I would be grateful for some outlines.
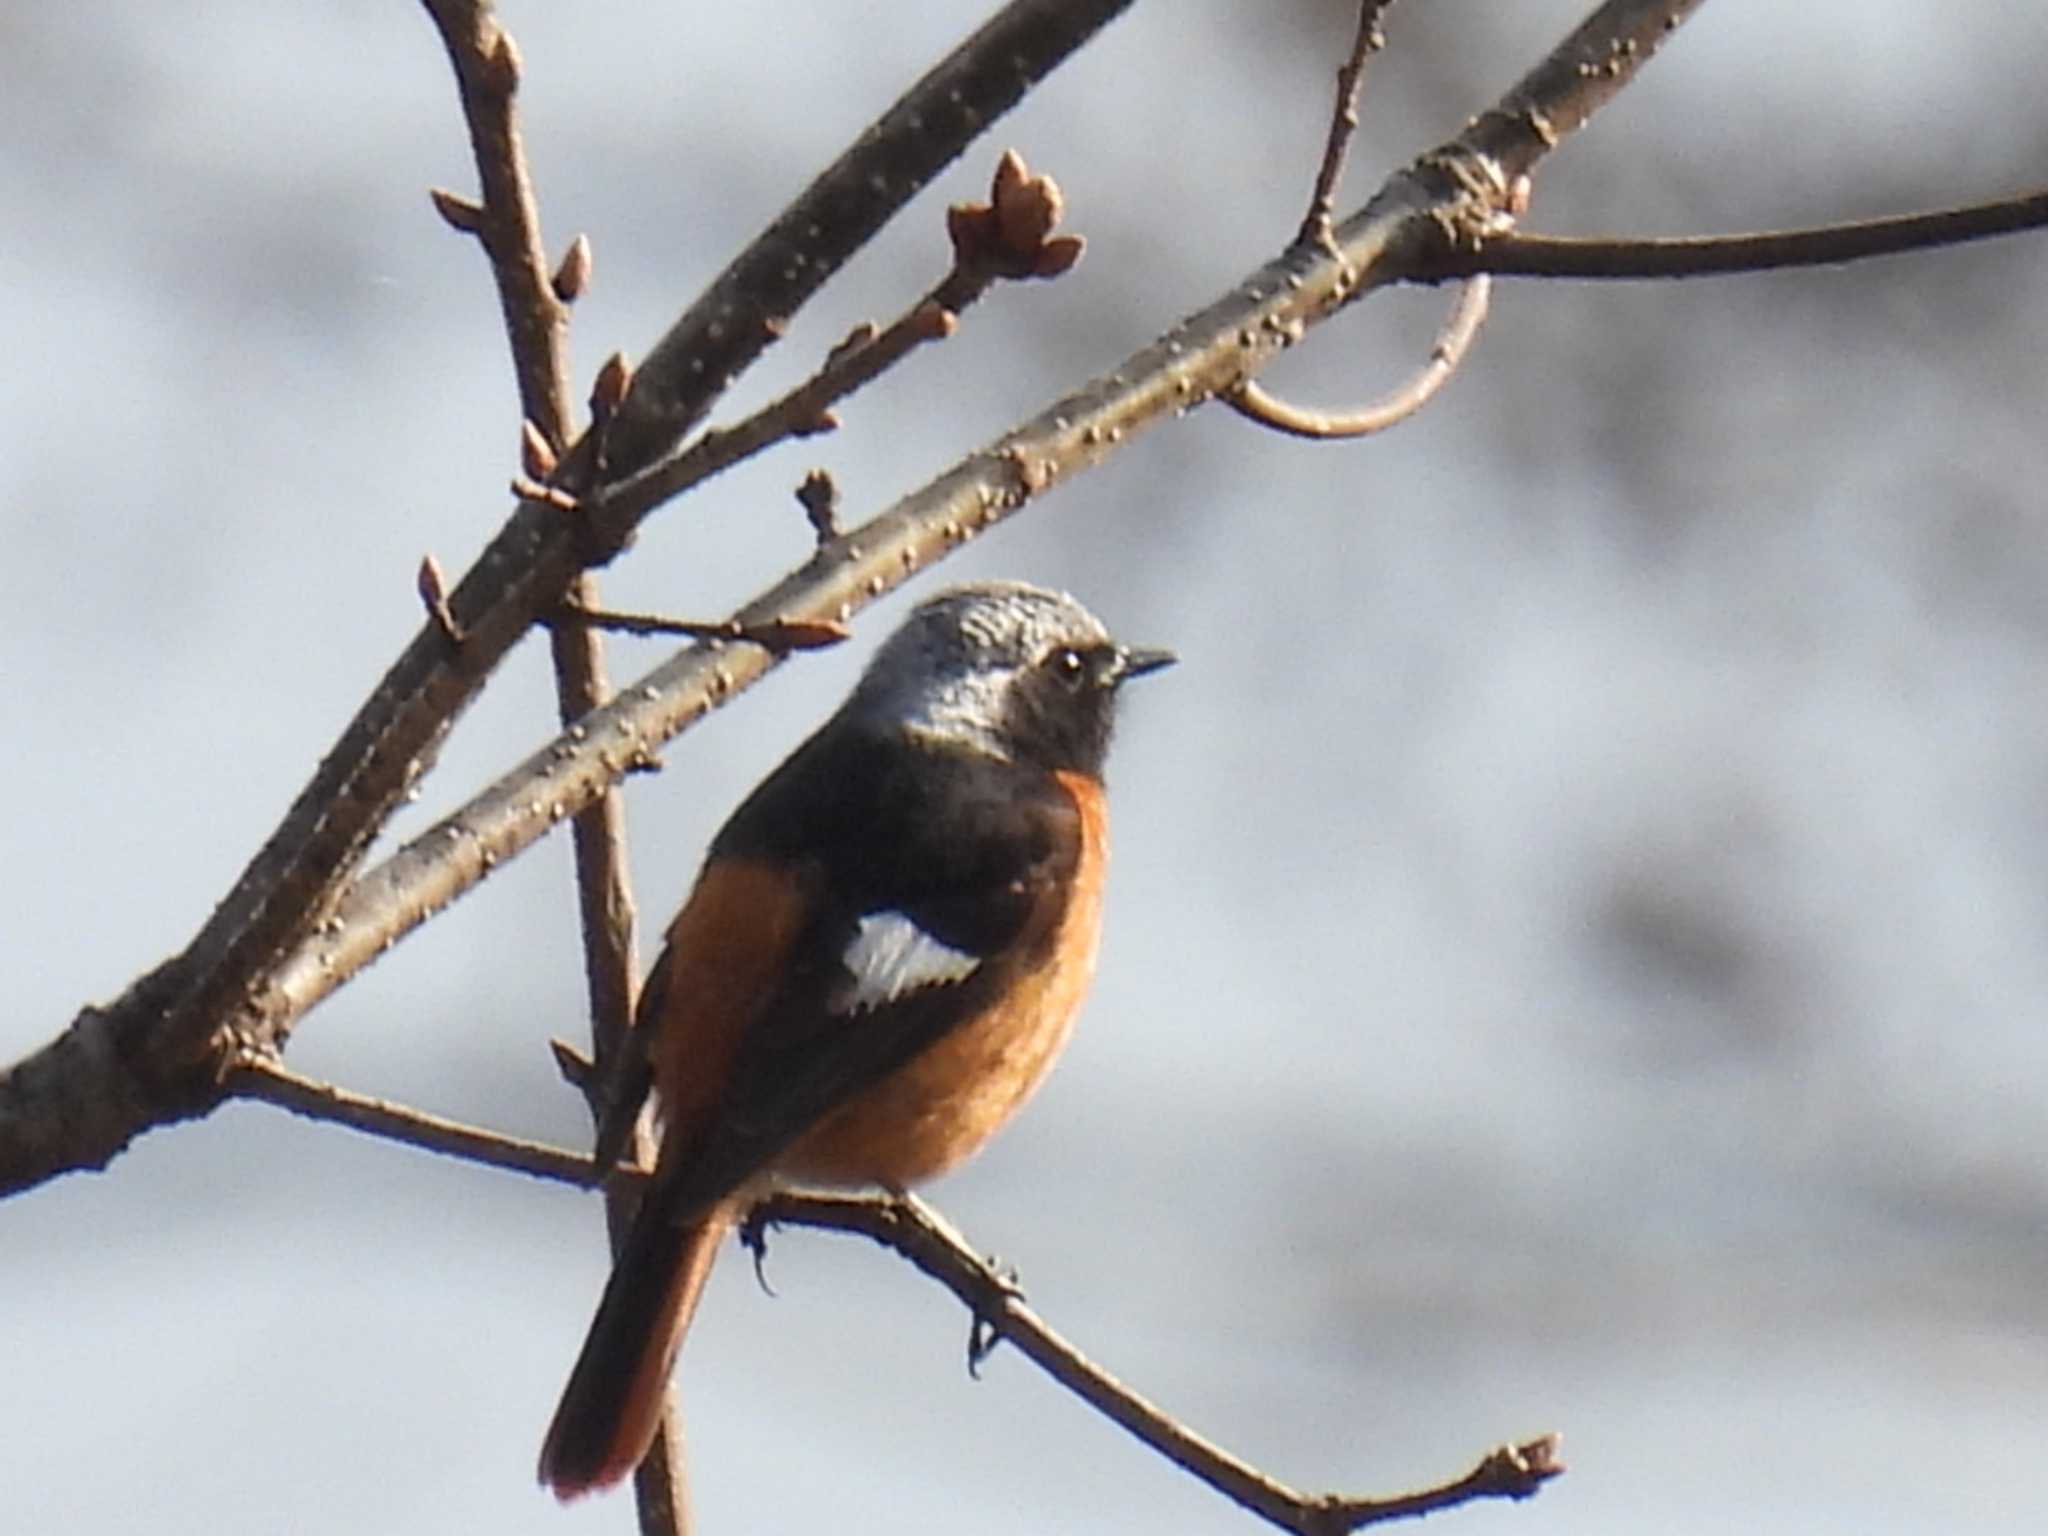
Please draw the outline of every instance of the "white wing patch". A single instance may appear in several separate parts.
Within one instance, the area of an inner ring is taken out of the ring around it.
[[[871,1011],[927,987],[956,984],[970,976],[981,965],[981,958],[950,946],[932,936],[901,911],[889,910],[868,914],[860,919],[857,933],[842,955],[842,963],[853,979],[832,997],[832,1012],[842,1014]]]

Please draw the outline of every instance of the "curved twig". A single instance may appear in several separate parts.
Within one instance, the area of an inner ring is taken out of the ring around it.
[[[1341,414],[1315,411],[1287,404],[1249,378],[1221,396],[1223,402],[1251,421],[1290,435],[1319,440],[1357,438],[1378,433],[1414,415],[1436,395],[1461,364],[1482,326],[1490,305],[1490,279],[1483,274],[1462,282],[1451,312],[1433,344],[1428,362],[1402,385],[1355,410]]]

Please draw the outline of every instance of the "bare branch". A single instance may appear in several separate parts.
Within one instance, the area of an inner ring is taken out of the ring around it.
[[[1455,142],[1493,163],[1507,181],[1532,172],[1543,159],[1618,94],[1705,0],[1607,0],[1493,107],[1471,122]]]
[[[597,1169],[589,1157],[541,1143],[515,1138],[440,1117],[391,1101],[363,1095],[296,1073],[275,1058],[252,1054],[243,1057],[223,1082],[228,1096],[269,1103],[311,1119],[347,1126],[373,1136],[485,1166],[586,1188],[597,1182]]]
[[[757,1244],[767,1224],[796,1225],[863,1235],[898,1252],[968,1305],[980,1329],[1014,1345],[1055,1380],[1144,1443],[1228,1497],[1285,1530],[1320,1536],[1440,1510],[1482,1498],[1525,1498],[1563,1471],[1554,1435],[1492,1451],[1467,1475],[1431,1489],[1382,1498],[1303,1494],[1268,1476],[1197,1434],[1093,1363],[1026,1304],[1013,1281],[986,1259],[936,1210],[916,1198],[866,1198],[781,1192],[761,1202],[749,1218],[749,1241]],[[506,1171],[586,1187],[598,1182],[599,1168],[581,1154],[481,1129],[305,1077],[272,1058],[249,1055],[226,1080],[229,1093],[415,1148]],[[614,1169],[607,1184],[635,1195],[646,1176],[644,1167]]]
[[[595,609],[566,604],[548,619],[553,624],[590,627],[644,636],[667,635],[703,640],[740,641],[781,652],[829,648],[850,638],[851,631],[841,622],[778,620],[750,627],[733,620],[715,621],[682,620],[655,615]]]
[[[1349,413],[1323,413],[1292,406],[1265,391],[1255,380],[1246,380],[1220,398],[1250,420],[1288,434],[1313,439],[1344,439],[1372,435],[1411,417],[1432,399],[1461,364],[1481,328],[1489,308],[1490,282],[1483,274],[1461,285],[1451,313],[1434,342],[1428,363],[1400,387]]]
[[[567,342],[568,306],[587,286],[591,268],[590,242],[579,235],[559,267],[550,274],[515,109],[517,52],[483,0],[426,0],[454,63],[484,193],[479,233],[497,281],[525,417],[522,466],[543,477],[556,469],[572,430]],[[625,854],[623,801],[608,791],[576,813],[573,841],[593,1044],[600,1064],[616,1053],[634,1011],[637,982],[635,912]],[[684,1528],[686,1502],[680,1425],[672,1406],[636,1476],[636,1499],[642,1536],[672,1536]],[[553,625],[550,643],[560,719],[566,728],[611,697],[600,633],[591,625]],[[631,1219],[635,1197],[608,1186],[605,1210],[613,1248],[622,1241]],[[576,607],[595,610],[599,596],[596,575],[584,569],[570,579],[564,601]],[[601,374],[598,399],[604,399],[624,363],[616,358]],[[455,632],[444,602],[435,612]]]
[[[1514,233],[1481,237],[1475,245],[1446,253],[1439,274],[1449,276],[1477,273],[1587,279],[1651,279],[1736,274],[1819,265],[1837,265],[1882,256],[1934,249],[2048,226],[2048,190],[2040,190],[1941,211],[1798,229],[1735,235],[1650,239],[1572,238]]]
[[[893,1249],[956,1295],[972,1311],[978,1325],[1014,1345],[1056,1381],[1156,1451],[1218,1491],[1279,1528],[1306,1536],[1331,1536],[1396,1519],[1417,1516],[1483,1498],[1526,1498],[1563,1471],[1555,1435],[1491,1451],[1472,1472],[1437,1487],[1387,1498],[1304,1494],[1288,1487],[1191,1430],[1093,1363],[1025,1303],[1014,1283],[982,1256],[938,1213],[917,1198],[864,1199],[782,1193],[757,1207],[754,1221],[792,1223],[864,1235]]]
[[[1380,20],[1395,0],[1360,0],[1357,30],[1350,53],[1337,74],[1336,98],[1324,151],[1306,216],[1296,237],[1299,242],[1333,248],[1332,221],[1335,193],[1342,175],[1352,137],[1359,126],[1357,106],[1366,60],[1386,46]]]
[[[497,21],[487,0],[422,0],[445,45],[455,74],[483,191],[473,229],[489,260],[496,281],[525,416],[541,426],[558,452],[566,441],[567,422],[555,407],[569,398],[566,346],[567,307],[555,294],[540,233],[538,212],[514,104],[520,68],[516,46]],[[449,199],[436,195],[436,206],[449,217]]]

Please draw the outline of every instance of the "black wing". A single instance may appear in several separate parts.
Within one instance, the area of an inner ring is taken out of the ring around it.
[[[695,1150],[665,1171],[663,1195],[671,1210],[694,1209],[729,1192],[834,1109],[902,1066],[994,999],[1009,982],[1022,936],[1057,927],[1060,904],[1081,854],[1080,809],[1052,776],[1010,762],[917,742],[849,742],[845,724],[814,737],[755,791],[715,840],[712,855],[803,866],[817,896],[811,920],[792,949],[782,988],[755,1019],[731,1064],[718,1115],[707,1124]],[[897,912],[946,948],[981,961],[960,981],[916,989],[873,1007],[848,1010],[843,1001],[853,979],[844,961],[864,915]]]

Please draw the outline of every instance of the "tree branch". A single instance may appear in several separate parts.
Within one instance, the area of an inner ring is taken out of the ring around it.
[[[590,1157],[546,1144],[516,1138],[434,1115],[397,1102],[364,1095],[299,1074],[275,1058],[252,1054],[242,1057],[223,1081],[228,1096],[267,1103],[311,1119],[345,1126],[372,1136],[488,1167],[586,1188],[597,1183],[597,1170]],[[620,1178],[634,1179],[630,1170],[620,1170]]]
[[[1341,179],[1351,141],[1359,125],[1357,107],[1366,59],[1386,46],[1380,20],[1395,0],[1360,0],[1357,26],[1351,50],[1337,73],[1336,97],[1325,146],[1305,218],[1295,239],[1329,248],[1333,244],[1332,223],[1335,192]]]
[[[1564,1470],[1554,1434],[1489,1452],[1472,1471],[1441,1486],[1387,1498],[1305,1494],[1286,1486],[1191,1430],[1088,1359],[1024,1302],[1015,1284],[974,1249],[943,1217],[917,1198],[867,1199],[784,1193],[758,1205],[749,1223],[756,1235],[765,1224],[792,1223],[864,1235],[892,1249],[955,1294],[972,1311],[977,1327],[1011,1343],[1058,1383],[1198,1479],[1279,1528],[1305,1536],[1333,1536],[1396,1519],[1418,1516],[1482,1498],[1526,1498]]]
[[[557,462],[573,431],[567,350],[568,299],[588,284],[589,242],[579,236],[557,282],[550,274],[515,109],[519,54],[484,0],[425,0],[454,65],[484,195],[476,231],[490,258],[518,380],[529,459]],[[615,790],[599,796],[573,818],[572,837],[593,1045],[600,1064],[616,1054],[634,1011],[638,973],[634,907],[625,851],[623,799]],[[687,1503],[680,1424],[671,1402],[647,1457],[635,1473],[636,1502],[642,1536],[674,1536],[684,1528]],[[551,625],[549,639],[560,719],[566,727],[610,698],[600,631],[591,625]],[[608,1186],[604,1204],[613,1252],[624,1243],[636,1202],[635,1194]],[[599,604],[598,578],[587,569],[572,577],[564,597],[568,604],[587,611]],[[651,1147],[635,1144],[638,1155],[651,1156]],[[442,610],[452,634],[456,622]]]
[[[1482,274],[1461,284],[1450,314],[1434,341],[1428,362],[1403,384],[1363,406],[1342,413],[1320,412],[1294,406],[1265,391],[1255,380],[1247,380],[1221,398],[1238,413],[1259,424],[1290,435],[1319,440],[1358,438],[1381,432],[1416,414],[1437,394],[1461,364],[1478,335],[1488,311],[1490,296],[1489,278]]]
[[[1940,248],[2048,226],[2048,189],[1940,211],[1797,229],[1734,235],[1653,239],[1573,238],[1515,233],[1483,236],[1473,245],[1445,253],[1438,275],[1490,274],[1589,279],[1675,278],[1757,272],[1818,265],[1839,265],[1875,257]]]
[[[744,1237],[759,1252],[769,1225],[796,1225],[865,1236],[895,1251],[962,1300],[975,1318],[974,1360],[986,1353],[993,1338],[1010,1342],[1064,1388],[1198,1479],[1281,1529],[1307,1536],[1330,1536],[1487,1498],[1526,1498],[1564,1470],[1555,1434],[1494,1449],[1464,1476],[1431,1488],[1385,1497],[1302,1493],[1261,1471],[1190,1429],[1092,1361],[1026,1304],[1016,1284],[981,1254],[936,1210],[914,1197],[847,1197],[784,1191],[762,1201],[749,1216]],[[595,1182],[596,1164],[579,1154],[482,1130],[303,1077],[270,1058],[251,1056],[229,1078],[230,1093],[416,1148],[512,1172],[584,1186]],[[612,1185],[635,1193],[646,1175],[631,1168],[613,1174]]]

